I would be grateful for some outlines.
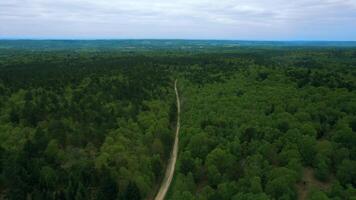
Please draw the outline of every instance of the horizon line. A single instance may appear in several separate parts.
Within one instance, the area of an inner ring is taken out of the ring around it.
[[[54,38],[48,37],[39,38],[33,37],[0,37],[0,40],[14,41],[19,40],[23,40],[44,41],[64,41],[62,40],[73,41],[79,40],[82,41],[104,41],[115,40],[119,41],[130,40],[137,40],[135,41],[144,40],[164,40],[168,41],[170,40],[191,41],[225,41],[256,42],[356,42],[356,40],[339,40],[307,39],[273,39],[275,40],[267,39],[231,39],[209,38],[202,39],[190,38],[103,38],[99,37],[95,38],[79,38],[71,37],[73,38],[59,37],[52,37]]]

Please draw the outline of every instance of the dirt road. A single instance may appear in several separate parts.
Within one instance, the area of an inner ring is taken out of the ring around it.
[[[180,125],[180,102],[179,95],[177,87],[177,80],[175,80],[174,89],[175,89],[177,105],[177,117],[175,137],[173,148],[166,170],[164,179],[163,180],[160,188],[155,198],[155,200],[163,200],[165,197],[166,193],[167,193],[173,178],[175,167],[178,151],[178,140]]]

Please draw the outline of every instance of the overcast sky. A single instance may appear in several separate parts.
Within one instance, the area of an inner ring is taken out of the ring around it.
[[[107,39],[111,38],[126,39],[146,38],[181,39],[231,39],[254,40],[356,40],[356,0],[0,0],[0,38],[82,38],[89,39],[102,38]]]

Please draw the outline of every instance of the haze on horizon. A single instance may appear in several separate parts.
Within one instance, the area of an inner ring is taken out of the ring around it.
[[[54,1],[42,0],[12,0],[10,1],[0,1],[0,38],[26,38],[39,39],[43,38],[50,39],[58,38],[69,39],[141,39],[145,38],[154,39],[226,39],[259,40],[330,40],[356,41],[356,0],[277,0],[273,1],[263,0],[223,0],[219,1],[205,0],[179,0],[175,1],[153,0],[139,0],[135,1],[123,0],[58,0]]]

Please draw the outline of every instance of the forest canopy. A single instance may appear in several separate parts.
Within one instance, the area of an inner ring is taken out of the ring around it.
[[[212,42],[152,41],[148,44],[141,41],[103,42],[98,46],[95,42],[75,41],[0,41],[0,199],[153,199],[162,180],[172,147],[175,132],[176,106],[174,82],[177,78],[181,101],[181,127],[178,160],[173,182],[166,199],[230,200],[305,199],[355,199],[356,192],[356,48],[346,45],[266,43],[251,44],[245,43]]]

